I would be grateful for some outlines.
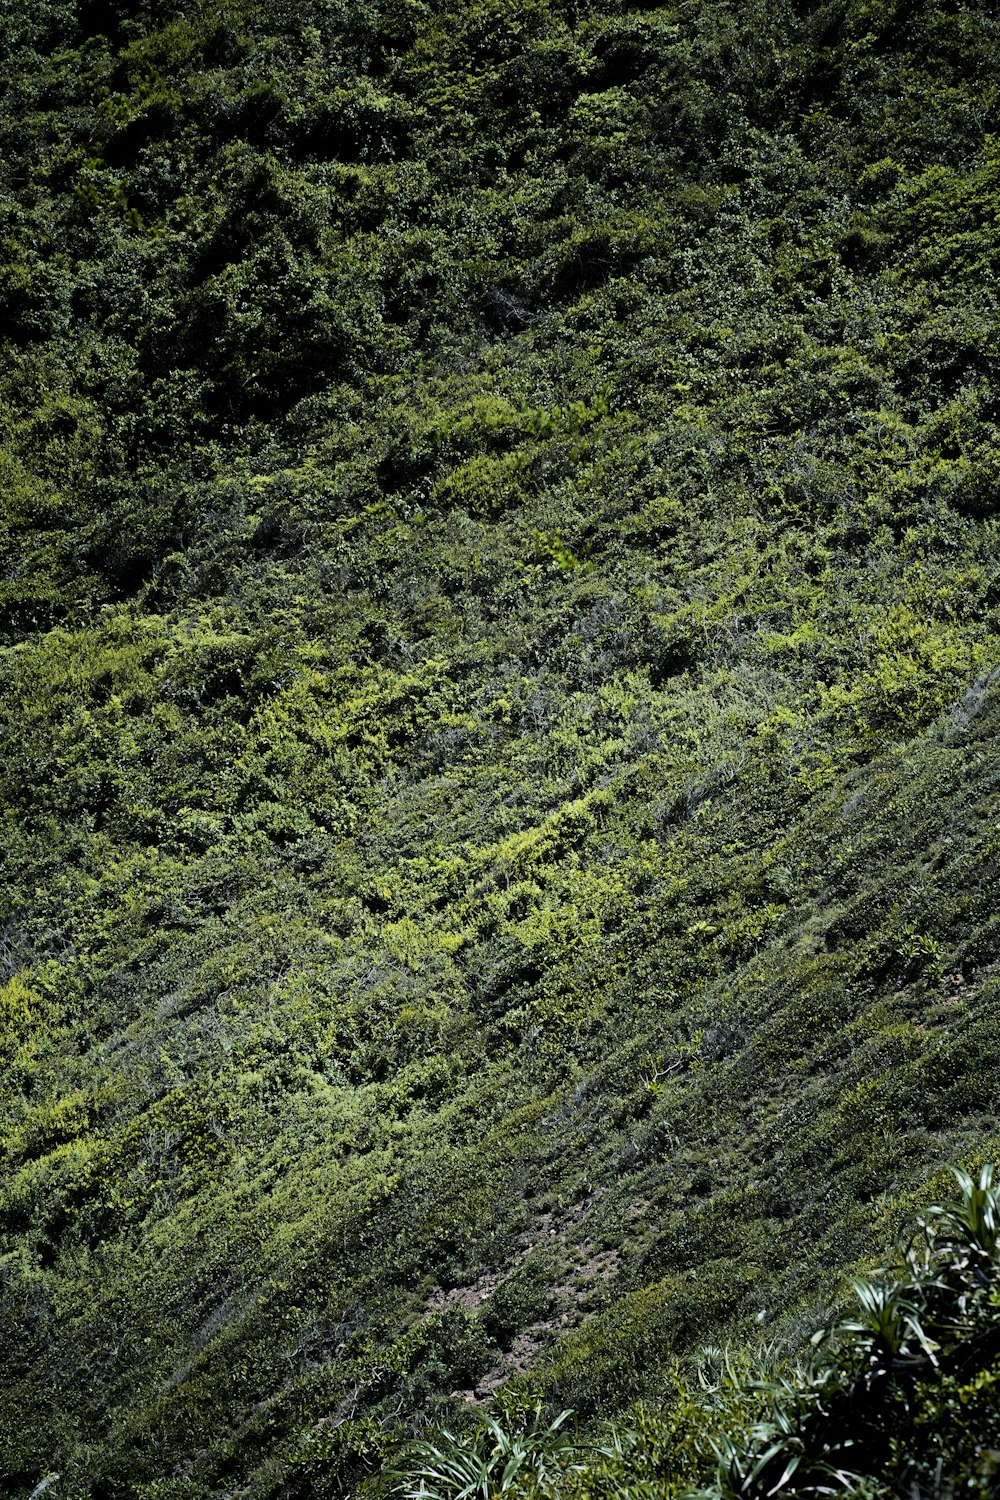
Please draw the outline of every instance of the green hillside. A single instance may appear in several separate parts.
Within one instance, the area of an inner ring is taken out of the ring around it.
[[[881,1264],[912,1212],[950,1193],[945,1165],[1000,1157],[1000,12],[987,0],[120,0],[0,0],[0,981],[0,1493],[12,1500],[319,1500],[375,1483],[407,1435],[495,1411],[574,1409],[579,1424],[670,1408],[701,1346],[799,1348],[839,1303],[845,1276]]]

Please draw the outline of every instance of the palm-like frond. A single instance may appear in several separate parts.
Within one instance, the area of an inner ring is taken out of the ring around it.
[[[582,1448],[563,1428],[573,1411],[563,1410],[552,1422],[544,1423],[538,1407],[529,1427],[508,1429],[492,1417],[485,1417],[480,1428],[468,1437],[459,1437],[445,1428],[435,1438],[415,1440],[405,1448],[395,1468],[387,1477],[401,1500],[488,1500],[492,1497],[508,1495],[522,1487],[537,1488],[551,1483],[559,1474],[581,1465],[572,1463],[570,1458]]]
[[[969,1246],[991,1260],[1000,1259],[1000,1185],[996,1184],[993,1164],[987,1163],[981,1169],[977,1179],[960,1167],[951,1167],[961,1194],[959,1204],[931,1208],[925,1220],[939,1239],[950,1239]]]
[[[839,1325],[839,1334],[853,1340],[872,1372],[929,1361],[934,1366],[937,1362],[937,1345],[927,1334],[920,1320],[921,1309],[909,1288],[901,1283],[875,1283],[856,1278],[850,1284],[855,1295],[857,1306],[856,1314]]]

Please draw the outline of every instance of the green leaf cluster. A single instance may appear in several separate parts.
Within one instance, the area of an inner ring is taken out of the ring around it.
[[[502,1401],[591,1420],[669,1396],[692,1349],[813,1329],[841,1277],[880,1258],[913,1206],[939,1198],[942,1163],[995,1154],[1000,1067],[996,738],[1000,731],[997,369],[998,19],[988,1],[484,0],[122,0],[6,0],[0,21],[0,1488],[14,1500],[191,1500],[344,1495],[381,1470],[400,1437]]]

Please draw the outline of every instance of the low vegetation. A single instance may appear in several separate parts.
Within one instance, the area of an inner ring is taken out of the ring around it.
[[[1000,1198],[988,1163],[975,1179],[960,1168],[955,1172],[961,1195],[957,1206],[932,1208],[915,1221],[894,1274],[851,1282],[853,1306],[846,1317],[814,1334],[810,1356],[793,1363],[770,1349],[755,1357],[705,1349],[693,1374],[679,1372],[675,1399],[665,1412],[638,1411],[636,1425],[616,1424],[594,1441],[584,1442],[567,1428],[570,1411],[543,1427],[537,1407],[531,1421],[489,1419],[464,1441],[450,1433],[410,1444],[399,1469],[388,1477],[388,1491],[407,1500],[474,1500],[478,1497],[633,1497],[637,1500],[764,1500],[777,1496],[969,1496],[994,1497],[1000,1478]]]
[[[4,0],[0,24],[0,1493],[24,1500],[331,1500],[378,1482],[406,1440],[495,1420],[522,1480],[560,1463],[568,1487],[708,1483],[684,1445],[704,1421],[738,1487],[762,1459],[780,1410],[811,1435],[863,1375],[850,1364],[815,1389],[776,1355],[779,1404],[745,1382],[750,1348],[804,1349],[848,1276],[870,1277],[912,1215],[945,1198],[948,1163],[1000,1160],[1000,815],[999,16],[991,0]],[[902,1293],[900,1335],[928,1428],[957,1443],[963,1410],[987,1419],[928,1294]],[[864,1375],[902,1422],[907,1373]],[[616,1422],[601,1459],[557,1454]],[[720,1364],[692,1373],[705,1344],[731,1351]]]

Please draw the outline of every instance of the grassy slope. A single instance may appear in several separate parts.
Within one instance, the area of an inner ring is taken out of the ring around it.
[[[666,1387],[671,1359],[704,1339],[810,1326],[845,1268],[878,1254],[946,1159],[995,1151],[1000,1068],[997,942],[998,550],[996,21],[990,4],[642,5],[532,3],[211,5],[110,23],[97,7],[18,2],[0,16],[5,56],[0,295],[5,553],[2,742],[5,962],[0,1018],[4,1152],[0,1450],[6,1492],[24,1496],[51,1470],[53,1498],[337,1495],[376,1467],[390,1435],[523,1368],[552,1400],[603,1413]]]

